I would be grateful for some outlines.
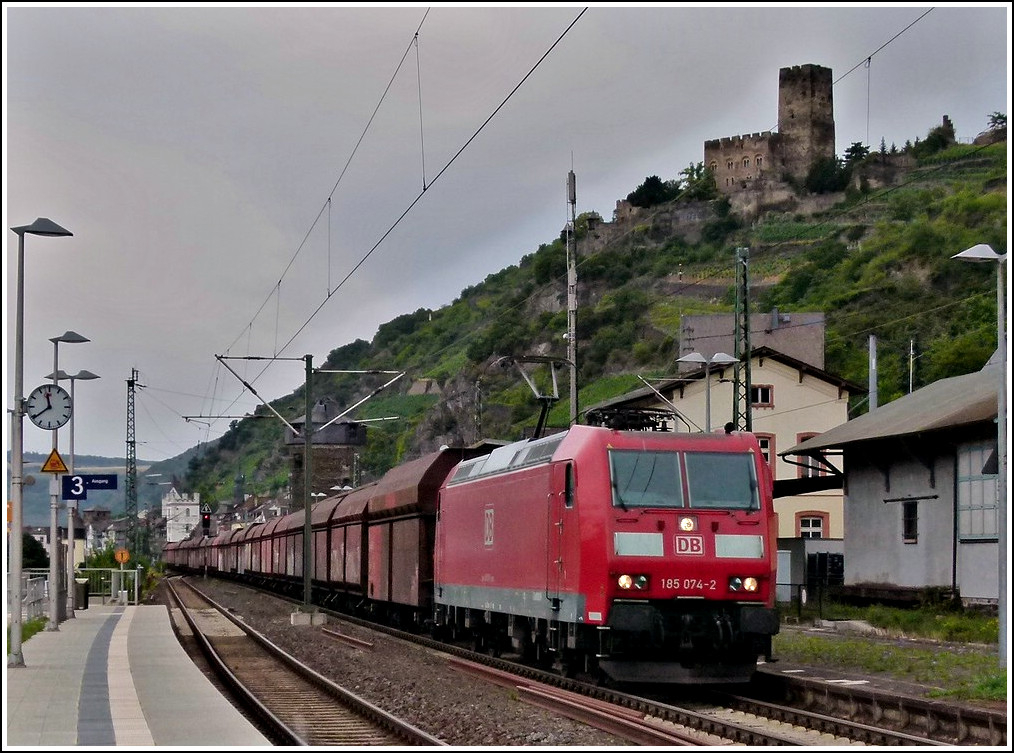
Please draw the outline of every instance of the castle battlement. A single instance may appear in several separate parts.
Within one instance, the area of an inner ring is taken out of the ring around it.
[[[749,143],[751,144],[768,139],[772,134],[771,130],[762,132],[741,135],[710,140],[705,141],[705,149],[723,148],[734,148]]]

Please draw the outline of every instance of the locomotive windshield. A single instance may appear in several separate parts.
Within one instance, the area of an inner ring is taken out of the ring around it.
[[[609,454],[613,505],[624,509],[634,507],[720,509],[759,509],[758,489],[752,455],[741,453],[667,452],[611,450]],[[688,498],[684,500],[684,489],[681,479],[685,473]]]
[[[689,506],[693,508],[728,509],[759,509],[758,488],[752,454],[738,453],[686,453],[685,461],[690,501]]]
[[[625,508],[632,507],[683,507],[683,500],[679,454],[672,452],[630,451],[612,450],[609,452],[614,506]]]

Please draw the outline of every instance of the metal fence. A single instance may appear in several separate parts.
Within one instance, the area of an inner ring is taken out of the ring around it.
[[[113,602],[138,605],[141,594],[140,590],[142,569],[88,568],[80,568],[75,573],[76,579],[87,579],[87,590],[89,598],[100,598],[102,604]]]
[[[77,570],[74,584],[76,597],[84,592],[89,600],[98,598],[102,604],[115,603],[126,605],[140,604],[142,569],[87,568]],[[22,572],[22,597],[21,612],[23,621],[49,615],[50,593],[49,568],[28,568]],[[56,592],[59,603],[57,613],[60,622],[67,618],[67,591],[66,576],[61,570]],[[7,602],[7,616],[11,615],[13,606],[9,601],[13,592],[8,575]],[[77,597],[75,601],[77,609],[86,608]]]
[[[48,570],[43,574],[39,571],[30,570],[22,572],[22,600],[21,607],[22,621],[33,619],[45,615],[48,602]],[[10,601],[13,590],[10,586],[10,574],[8,574],[7,603],[7,616],[12,613],[12,605]]]

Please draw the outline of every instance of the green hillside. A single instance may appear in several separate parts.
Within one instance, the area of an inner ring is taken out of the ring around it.
[[[578,216],[575,230],[578,252],[577,352],[580,407],[643,386],[638,377],[673,374],[681,315],[734,311],[735,248],[749,247],[750,311],[823,311],[826,318],[826,370],[866,385],[869,335],[878,337],[879,398],[881,405],[909,392],[910,347],[915,349],[913,387],[981,368],[996,347],[996,267],[955,262],[950,256],[980,242],[1006,253],[1007,223],[1006,141],[987,146],[939,144],[930,149],[918,140],[901,155],[852,153],[834,166],[846,189],[824,195],[821,211],[766,211],[758,216],[739,215],[725,199],[702,199],[701,185],[667,181],[661,184],[679,189],[646,202],[644,186],[634,187],[628,199],[643,203],[632,222],[603,222],[595,212]],[[371,342],[360,340],[336,347],[319,369],[405,371],[406,376],[350,413],[349,419],[385,419],[368,423],[368,442],[360,457],[361,481],[373,480],[394,464],[447,444],[473,443],[481,438],[516,439],[535,426],[541,406],[516,368],[502,368],[500,356],[567,355],[566,239],[558,236],[466,290],[451,305],[403,314],[381,326]],[[275,494],[288,484],[288,457],[283,444],[284,425],[262,405],[256,417],[236,421],[222,438],[187,455],[185,487],[213,503],[233,498],[238,478],[245,492]],[[391,378],[385,375],[317,374],[313,380],[312,399],[333,398],[339,406],[353,406]],[[549,425],[566,426],[569,414],[569,372],[558,372],[560,400],[550,414]],[[287,419],[304,415],[303,386],[271,405]],[[689,206],[705,219],[684,226],[677,220]],[[547,368],[531,372],[544,394],[550,390]],[[442,394],[408,394],[422,391],[423,380],[432,380]],[[798,187],[803,199],[827,187]],[[645,185],[661,183],[652,175]]]

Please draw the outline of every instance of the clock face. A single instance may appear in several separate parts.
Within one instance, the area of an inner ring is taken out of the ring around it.
[[[31,392],[26,401],[26,412],[31,421],[37,426],[44,429],[54,430],[63,426],[70,418],[72,414],[72,402],[69,393],[62,387],[53,384],[39,386]]]

